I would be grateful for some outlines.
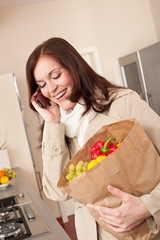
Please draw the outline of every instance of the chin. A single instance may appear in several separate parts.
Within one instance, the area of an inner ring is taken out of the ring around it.
[[[75,108],[76,103],[70,102],[65,104],[60,105],[63,109],[67,111],[67,110],[71,110],[72,109],[73,111],[74,106]]]

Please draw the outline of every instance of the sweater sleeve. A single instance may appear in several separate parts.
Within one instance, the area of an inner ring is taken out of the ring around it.
[[[43,176],[42,180],[43,184],[43,189],[46,196],[51,199],[57,201],[63,201],[68,199],[69,198],[67,194],[64,191],[57,187],[57,183],[60,177],[63,170],[70,158],[69,151],[67,145],[65,141],[65,129],[63,124],[61,123],[47,123],[45,122],[43,134],[42,148],[43,168]]]
[[[140,198],[143,202],[153,217],[152,217],[147,220],[150,228],[153,233],[156,234],[160,231],[160,183],[149,193],[151,194],[146,194],[140,197]]]
[[[154,145],[156,149],[160,156],[160,143],[159,139],[160,135],[160,119],[159,115],[154,112],[148,105],[145,101],[141,99],[137,93],[133,92],[132,93],[128,95],[128,99],[126,102],[126,107],[128,103],[128,108],[127,112],[129,112],[129,116],[136,118],[140,123],[144,129],[150,139]],[[151,194],[146,194],[140,197],[141,201],[142,200],[146,207],[149,211],[151,213],[152,217],[147,220],[149,226],[153,233],[157,234],[159,230],[160,232],[160,183],[149,193]],[[133,106],[131,107],[129,109],[129,106]],[[159,156],[159,160],[160,162],[160,158]]]
[[[113,103],[111,107],[110,115],[116,119],[121,119],[121,120],[125,119],[134,118],[138,121],[144,129],[148,136],[152,142],[160,156],[160,119],[159,115],[154,112],[145,101],[141,99],[139,95],[135,92],[130,90],[130,91],[123,92],[127,94],[121,94]],[[152,216],[147,220],[149,226],[152,231],[152,232],[156,234],[160,229],[160,183],[149,193],[151,194],[146,194],[140,197],[141,201],[142,200],[146,207],[148,209]]]
[[[151,108],[149,106],[146,101],[142,100],[138,94],[134,92],[128,95],[128,99],[129,98],[126,102],[126,106],[128,104],[127,109],[128,107],[127,112],[128,112],[130,117],[132,118],[136,118],[144,129],[150,139],[154,145],[160,156],[160,143],[159,139],[160,133],[160,116]]]
[[[117,121],[126,119],[135,118],[141,125],[154,145],[160,156],[160,143],[159,139],[160,133],[160,116],[150,108],[146,101],[142,100],[139,95],[135,92],[130,90],[124,90],[126,91],[122,92],[120,96],[118,96],[111,106],[109,112],[109,116],[119,120]]]

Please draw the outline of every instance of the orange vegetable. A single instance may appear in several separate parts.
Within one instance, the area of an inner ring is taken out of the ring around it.
[[[0,170],[0,178],[4,176],[5,175],[5,171],[4,170]]]

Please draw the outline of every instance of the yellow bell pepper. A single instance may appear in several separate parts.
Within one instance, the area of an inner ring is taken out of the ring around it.
[[[105,158],[107,157],[103,155],[99,155],[97,158],[92,160],[88,163],[87,170],[91,169],[91,168],[101,161]]]
[[[122,143],[119,143],[115,146],[119,147],[121,144]]]

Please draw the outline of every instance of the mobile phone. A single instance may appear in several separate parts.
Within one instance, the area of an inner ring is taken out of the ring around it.
[[[43,108],[46,108],[47,106],[51,106],[50,105],[49,99],[45,97],[42,93],[40,89],[38,90],[38,94],[36,98],[36,101],[39,105],[40,106]]]

